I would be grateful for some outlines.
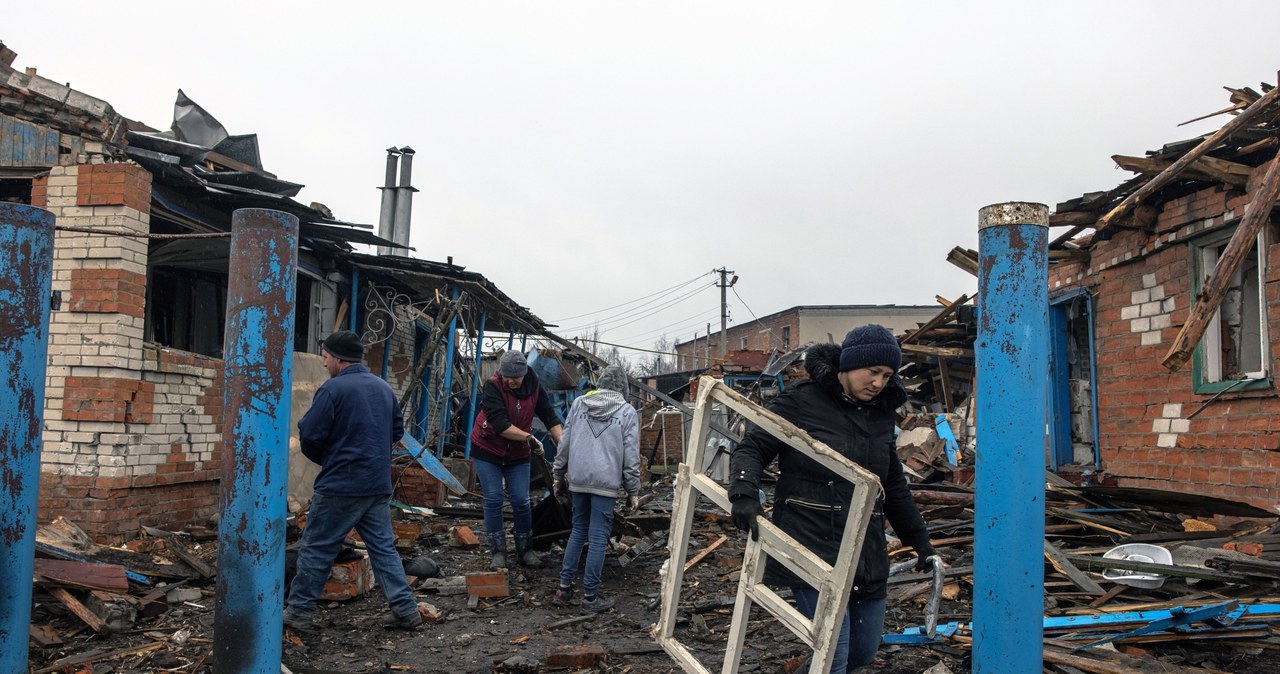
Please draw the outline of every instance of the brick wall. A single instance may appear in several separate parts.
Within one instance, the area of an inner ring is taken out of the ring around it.
[[[140,524],[172,528],[216,514],[219,495],[222,407],[222,361],[143,343],[148,247],[147,238],[59,230],[55,236],[53,289],[62,294],[61,308],[51,313],[39,518],[42,523],[60,515],[72,519],[99,542],[114,542],[135,536]],[[100,155],[87,155],[88,165],[54,167],[33,192],[34,199],[57,216],[57,225],[137,233],[149,232],[150,173],[131,163],[104,163]]]
[[[783,338],[784,328],[789,328],[789,344],[784,348],[793,348],[800,345],[798,341],[800,332],[800,315],[798,311],[788,311],[745,324],[730,327],[727,331],[727,351],[745,350],[769,352],[784,349]],[[708,346],[708,335],[701,335],[698,340],[678,344],[675,350],[678,355],[676,369],[681,371],[713,366],[720,353],[720,334],[714,325]],[[709,352],[711,360],[706,359]],[[744,348],[743,339],[747,342]]]
[[[1119,485],[1183,491],[1246,501],[1274,511],[1280,502],[1280,403],[1274,391],[1227,393],[1211,403],[1209,395],[1195,394],[1191,363],[1171,373],[1161,363],[1191,309],[1191,249],[1187,240],[1220,228],[1243,215],[1249,196],[1212,187],[1165,203],[1152,231],[1119,231],[1111,240],[1094,244],[1089,262],[1055,265],[1050,272],[1051,294],[1086,286],[1094,295],[1099,441],[1103,471],[1118,478]],[[1271,371],[1275,372],[1280,345],[1280,248],[1272,245],[1266,291],[1270,315]]]

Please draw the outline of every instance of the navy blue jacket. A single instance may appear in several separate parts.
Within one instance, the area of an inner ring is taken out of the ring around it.
[[[358,363],[347,367],[323,384],[317,391],[311,407],[298,423],[301,449],[306,457],[322,467],[314,482],[314,490],[321,493],[348,496],[379,496],[392,494],[391,447],[403,437],[403,419],[394,392],[388,384]]]

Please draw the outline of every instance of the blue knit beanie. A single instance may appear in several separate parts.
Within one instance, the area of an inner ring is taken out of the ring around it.
[[[896,372],[901,364],[901,350],[897,341],[889,330],[879,324],[870,324],[851,329],[842,342],[838,368],[841,372],[876,366],[889,366]]]

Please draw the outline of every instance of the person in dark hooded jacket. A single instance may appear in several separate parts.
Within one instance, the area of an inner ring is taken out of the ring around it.
[[[883,630],[889,569],[885,531],[886,516],[899,538],[919,553],[918,569],[930,568],[934,554],[923,518],[917,509],[895,450],[895,411],[907,398],[896,372],[901,362],[901,350],[891,332],[880,325],[865,325],[849,331],[841,345],[817,344],[805,353],[805,368],[811,377],[779,396],[769,409],[845,457],[878,476],[883,491],[871,515],[830,671],[841,674],[872,662]],[[732,453],[730,497],[734,525],[756,536],[756,516],[763,513],[759,487],[763,470],[777,459],[779,472],[774,498],[773,523],[833,566],[842,541],[853,485],[780,440],[757,428],[751,431]],[[811,619],[814,615],[819,592],[770,558],[763,580],[770,585],[791,587],[798,610]]]

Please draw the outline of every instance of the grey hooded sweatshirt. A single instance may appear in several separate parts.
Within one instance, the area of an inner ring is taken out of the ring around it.
[[[618,391],[598,389],[575,399],[566,418],[553,469],[554,477],[567,480],[568,490],[616,498],[625,494],[638,494],[640,487],[639,454],[639,416]]]

